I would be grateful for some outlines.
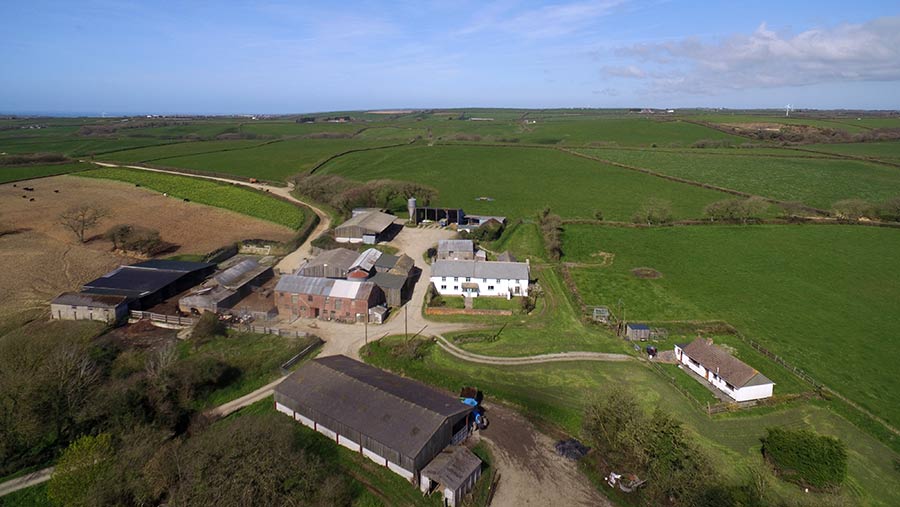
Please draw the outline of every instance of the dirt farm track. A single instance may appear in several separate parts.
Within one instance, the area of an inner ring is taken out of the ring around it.
[[[123,223],[143,226],[158,230],[165,241],[179,246],[172,254],[205,253],[241,239],[260,238],[282,241],[290,239],[293,233],[288,228],[221,209],[179,200],[125,183],[69,176],[57,176],[27,181],[0,185],[0,231],[14,231],[0,235],[0,319],[10,314],[39,307],[63,291],[73,289],[118,265],[137,261],[111,252],[112,244],[96,236],[113,225]],[[84,245],[79,244],[71,233],[57,223],[57,216],[74,204],[96,203],[111,211],[111,216],[90,233],[94,236]],[[23,187],[35,188],[24,192]]]

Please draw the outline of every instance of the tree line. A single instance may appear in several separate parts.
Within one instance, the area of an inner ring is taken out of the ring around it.
[[[346,216],[356,207],[375,207],[392,211],[406,210],[408,198],[415,197],[420,205],[427,205],[437,197],[437,189],[417,183],[385,179],[358,182],[336,175],[302,174],[294,178],[295,189],[298,193],[315,201],[327,204]]]

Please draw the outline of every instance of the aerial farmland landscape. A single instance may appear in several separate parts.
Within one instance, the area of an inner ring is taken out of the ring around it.
[[[690,2],[596,1],[443,5],[224,3],[215,13],[194,4],[110,4],[91,0],[79,5],[50,1],[4,7],[9,46],[0,52],[0,370],[0,506],[581,506],[888,507],[900,505],[900,37],[900,12],[890,4],[776,3],[699,7]]]

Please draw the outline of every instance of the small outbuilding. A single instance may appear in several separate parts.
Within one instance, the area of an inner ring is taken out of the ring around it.
[[[441,491],[443,496],[443,506],[454,507],[461,504],[464,496],[471,491],[481,474],[482,461],[464,446],[455,445],[445,449],[432,460],[420,473],[420,490],[427,495],[437,489]]]
[[[245,259],[215,275],[198,289],[183,297],[179,301],[179,310],[185,313],[192,313],[197,314],[207,311],[215,313],[232,308],[240,301],[273,277],[273,271],[271,266],[261,264],[255,259]]]
[[[301,317],[346,322],[364,322],[370,309],[384,302],[384,292],[371,281],[356,281],[286,275],[280,278],[275,288],[275,300],[279,313],[284,316],[295,318]]]
[[[474,259],[475,249],[474,244],[472,240],[462,240],[457,239],[453,240],[439,240],[437,250],[437,260],[470,260]]]
[[[51,303],[51,319],[58,320],[90,320],[104,322],[110,324],[115,324],[125,319],[128,314],[128,298],[120,295],[108,295],[67,292],[55,298]]]
[[[645,341],[650,338],[651,330],[649,326],[645,324],[635,323],[630,323],[626,325],[626,339],[634,341]]]

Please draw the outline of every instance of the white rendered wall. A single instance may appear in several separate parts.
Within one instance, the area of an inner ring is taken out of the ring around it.
[[[413,481],[414,477],[413,472],[407,470],[396,464],[392,462],[388,461],[387,466],[390,470],[405,478],[409,481]]]
[[[276,401],[275,406],[275,407],[277,411],[283,413],[292,417],[293,419],[294,415],[294,414],[293,410],[277,402]]]
[[[362,450],[363,455],[381,466],[387,466],[387,460],[383,457],[372,451],[368,449],[363,447]]]
[[[442,295],[459,296],[463,295],[480,296],[500,297],[515,296],[528,296],[528,280],[515,280],[501,279],[498,283],[496,279],[488,278],[486,283],[483,278],[471,278],[471,281],[466,282],[464,277],[446,277],[446,282],[440,276],[433,276],[429,279],[434,285],[438,293]],[[463,283],[476,283],[478,286],[478,292],[469,294],[465,293],[462,288]],[[519,293],[515,292],[516,287],[519,287]],[[493,290],[488,289],[489,286],[494,286]]]
[[[343,446],[353,451],[358,452],[361,450],[361,445],[341,435],[338,438],[338,444]]]

